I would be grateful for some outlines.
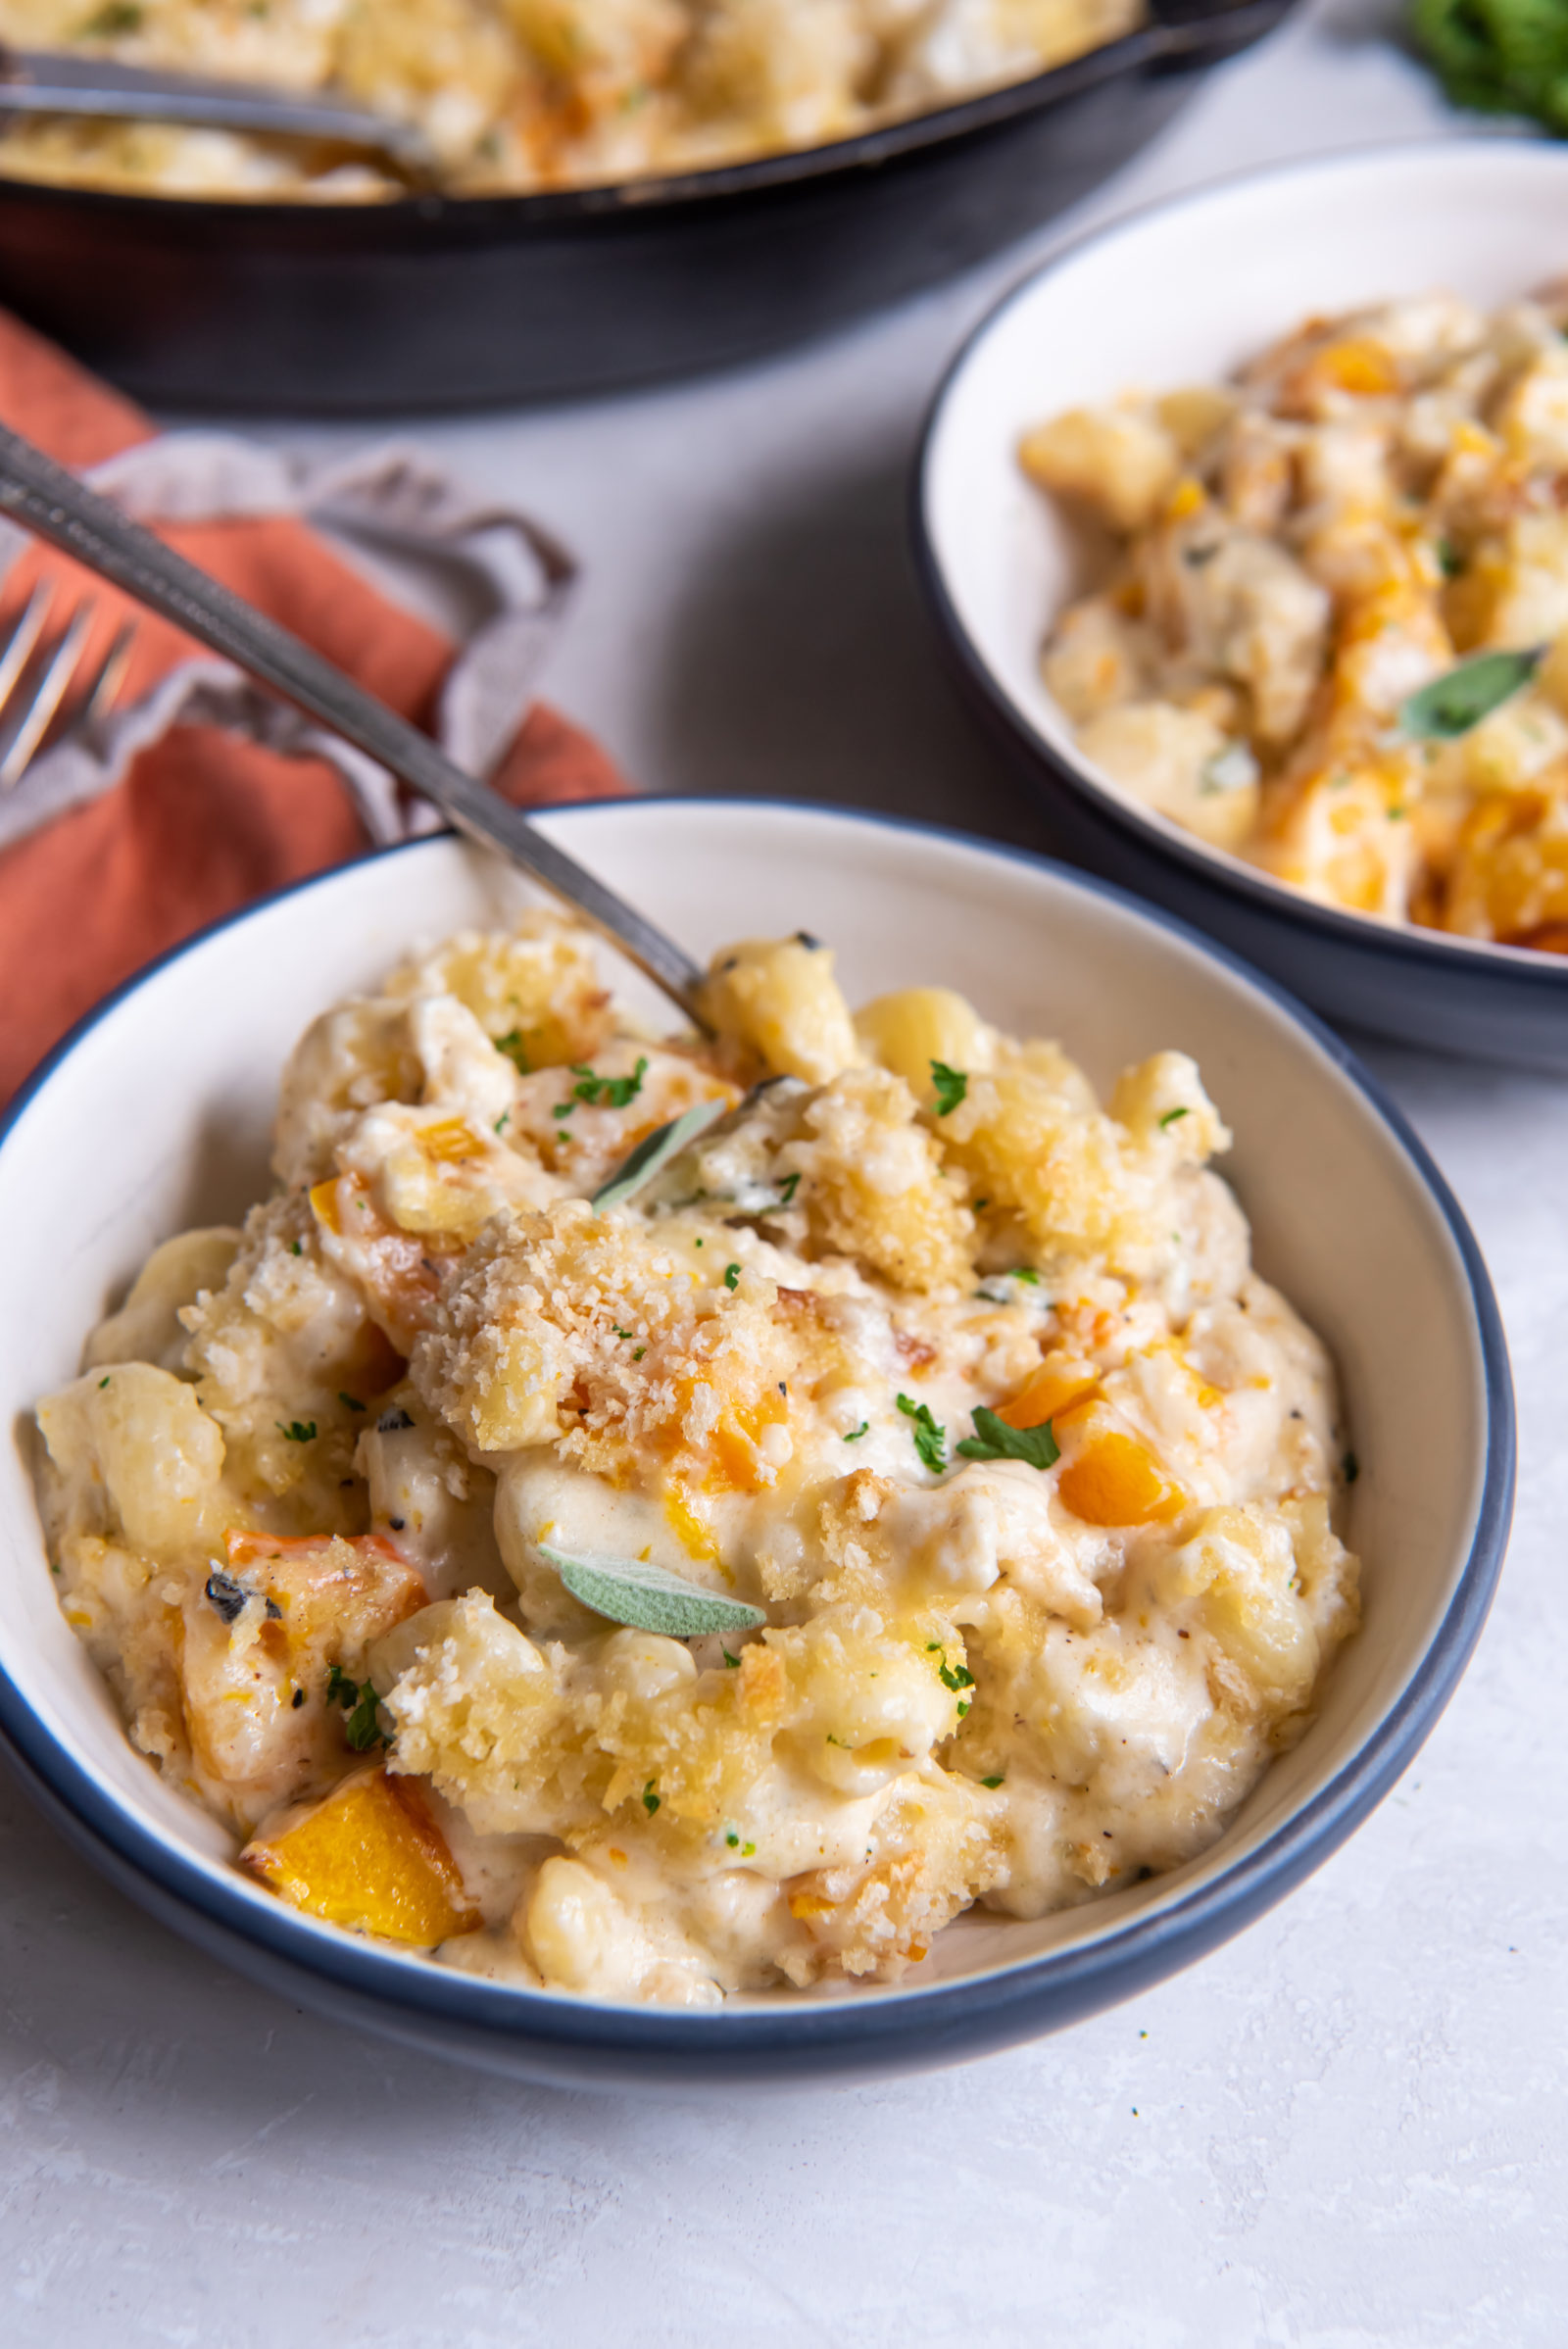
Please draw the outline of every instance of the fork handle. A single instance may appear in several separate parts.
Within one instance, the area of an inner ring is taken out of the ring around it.
[[[0,425],[0,513],[17,520],[297,706],[437,806],[462,832],[515,863],[607,937],[705,1030],[696,1001],[703,973],[683,950],[537,830],[515,807],[451,761],[435,744],[287,630],[203,572],[23,437]]]

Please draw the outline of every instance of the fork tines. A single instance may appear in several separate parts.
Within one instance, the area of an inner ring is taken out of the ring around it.
[[[117,632],[103,658],[87,675],[79,674],[98,612],[98,599],[87,595],[78,602],[63,627],[47,638],[44,633],[56,592],[52,583],[41,579],[0,645],[0,793],[16,787],[42,748],[77,733],[107,712],[122,685],[136,623],[128,619]]]

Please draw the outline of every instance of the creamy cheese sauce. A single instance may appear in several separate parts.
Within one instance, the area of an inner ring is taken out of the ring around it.
[[[42,1402],[44,1514],[64,1609],[115,1688],[136,1745],[234,1832],[242,1863],[300,1908],[499,1981],[697,2007],[740,1991],[900,1977],[968,1906],[1033,1918],[1198,1854],[1310,1716],[1322,1671],[1357,1620],[1356,1566],[1332,1528],[1347,1444],[1322,1346],[1251,1266],[1246,1219],[1206,1159],[1230,1141],[1190,1058],[1166,1051],[1122,1075],[1107,1109],[1055,1044],[1008,1040],[947,990],[907,990],[850,1016],[825,949],[805,938],[732,949],[709,981],[715,1043],[636,1035],[603,990],[585,935],[542,914],[514,934],[460,936],[312,1027],[283,1078],[273,1191],[238,1231],[188,1233],[156,1250],[124,1304],[88,1339],[83,1377]],[[717,1119],[616,1205],[591,1198],[642,1140],[705,1101]],[[685,1637],[651,1627],[628,1584],[638,1568],[677,1577]],[[592,1609],[566,1586],[562,1559],[596,1567]]]
[[[981,90],[1029,77],[1131,31],[1144,18],[1143,0],[403,0],[368,6],[345,0],[115,0],[85,12],[77,0],[0,0],[0,38],[23,47],[51,48],[343,97],[423,129],[444,185],[458,193],[500,194],[695,171],[847,137],[888,120],[932,111]],[[375,166],[326,145],[162,123],[13,119],[0,133],[0,171],[33,179],[203,197],[366,202],[407,192]]]

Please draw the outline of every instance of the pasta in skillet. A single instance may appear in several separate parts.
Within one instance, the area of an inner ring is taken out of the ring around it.
[[[80,48],[130,64],[239,77],[304,91],[329,89],[422,128],[454,193],[512,193],[693,171],[840,139],[891,119],[935,110],[980,90],[1032,76],[1132,30],[1145,14],[1140,0],[397,0],[396,8],[361,0],[109,0],[95,10],[74,0],[0,0],[0,37],[21,47]],[[376,170],[326,151],[209,128],[40,119],[0,131],[0,171],[28,178],[189,196],[362,200],[398,192]]]

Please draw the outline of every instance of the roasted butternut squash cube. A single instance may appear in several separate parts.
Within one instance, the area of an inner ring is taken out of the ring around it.
[[[471,1903],[445,1841],[413,1782],[394,1780],[379,1766],[349,1777],[322,1800],[287,1813],[271,1833],[259,1835],[243,1851],[241,1859],[289,1903],[328,1923],[423,1949],[478,1928],[483,1920]]]
[[[1095,1428],[1088,1441],[1060,1472],[1057,1491],[1064,1505],[1085,1522],[1109,1528],[1168,1521],[1188,1505],[1186,1493],[1165,1473],[1154,1455],[1140,1439],[1113,1428]]]
[[[1058,1418],[1073,1407],[1089,1400],[1098,1392],[1099,1374],[1093,1365],[1075,1363],[1055,1354],[1044,1359],[1010,1399],[997,1408],[996,1416],[1016,1430],[1034,1429]]]

